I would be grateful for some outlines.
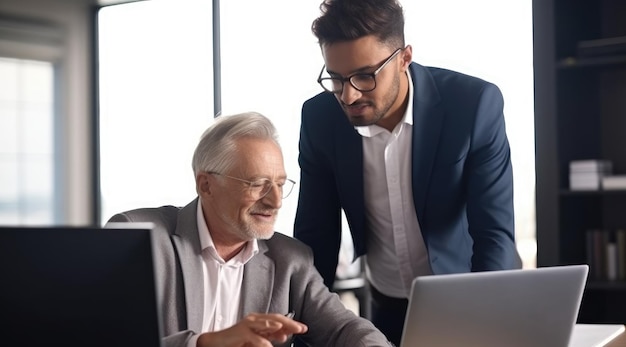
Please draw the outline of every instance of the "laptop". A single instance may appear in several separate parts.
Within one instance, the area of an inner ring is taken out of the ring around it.
[[[89,227],[12,227],[2,226],[0,230],[0,314],[0,342],[7,346],[62,346],[133,347],[140,346],[157,347],[161,345],[160,322],[155,288],[150,227],[93,228]]]
[[[567,347],[576,322],[588,273],[588,266],[583,264],[526,269],[494,271],[417,277],[413,283],[400,347],[426,346],[431,347],[530,347]]]

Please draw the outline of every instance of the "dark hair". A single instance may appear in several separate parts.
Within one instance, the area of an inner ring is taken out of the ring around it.
[[[376,36],[381,43],[387,43],[394,48],[404,47],[404,18],[402,6],[395,0],[325,0],[320,4],[321,16],[314,20],[312,24],[312,32],[318,39],[320,45],[353,40],[370,35]]]

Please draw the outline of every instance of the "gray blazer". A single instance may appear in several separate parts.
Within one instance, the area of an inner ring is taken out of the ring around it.
[[[258,240],[259,252],[245,265],[242,292],[242,315],[254,312],[263,313],[285,313],[295,310],[295,319],[308,325],[309,331],[300,337],[302,341],[312,346],[389,346],[386,338],[367,320],[357,316],[345,308],[337,295],[329,291],[313,264],[312,250],[299,241],[276,232],[270,240]],[[159,309],[162,316],[162,332],[165,346],[184,346],[192,335],[201,331],[203,308],[203,283],[201,249],[196,220],[198,198],[183,208],[171,206],[139,209],[116,214],[108,222],[151,222],[155,224],[153,238],[155,253],[155,268]]]

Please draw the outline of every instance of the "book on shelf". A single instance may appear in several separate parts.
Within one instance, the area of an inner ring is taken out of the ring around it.
[[[577,173],[570,173],[569,181],[571,190],[599,190],[601,187],[601,183],[603,178],[602,174],[593,172],[581,172]]]
[[[612,162],[607,160],[593,159],[588,160],[575,160],[570,162],[569,167],[569,181],[571,190],[600,190],[602,187],[602,181],[604,177],[610,175],[612,172]]]
[[[626,54],[626,36],[620,36],[616,37],[611,37],[579,41],[577,45],[577,53],[579,57],[591,57],[613,55]]]
[[[585,160],[576,160],[570,161],[569,166],[570,173],[585,172],[597,172],[608,173],[612,172],[612,162],[608,160],[596,159],[589,159]]]
[[[626,228],[624,229],[611,230],[603,229],[593,229],[587,230],[586,239],[586,259],[590,269],[589,274],[590,279],[600,281],[613,281],[617,280],[622,281],[626,280]]]
[[[617,256],[617,273],[618,279],[626,280],[626,229],[620,229],[616,231]]]
[[[626,190],[626,175],[612,175],[610,176],[606,176],[602,177],[602,189],[607,190]]]

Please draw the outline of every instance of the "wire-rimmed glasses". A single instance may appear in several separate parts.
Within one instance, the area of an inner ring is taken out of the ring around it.
[[[239,178],[223,174],[216,172],[209,172],[207,173],[221,176],[243,182],[247,184],[249,188],[249,193],[251,198],[255,200],[259,200],[265,197],[271,190],[273,185],[276,184],[281,194],[281,198],[284,199],[288,197],[292,191],[295,185],[295,181],[287,178],[283,181],[279,182],[274,182],[267,178],[262,178],[252,181]]]
[[[403,48],[397,48],[374,72],[368,73],[356,73],[346,77],[322,77],[322,76],[327,65],[323,65],[317,80],[324,90],[331,93],[341,93],[345,82],[349,82],[354,88],[361,92],[368,92],[374,90],[376,87],[376,76],[394,58]]]

